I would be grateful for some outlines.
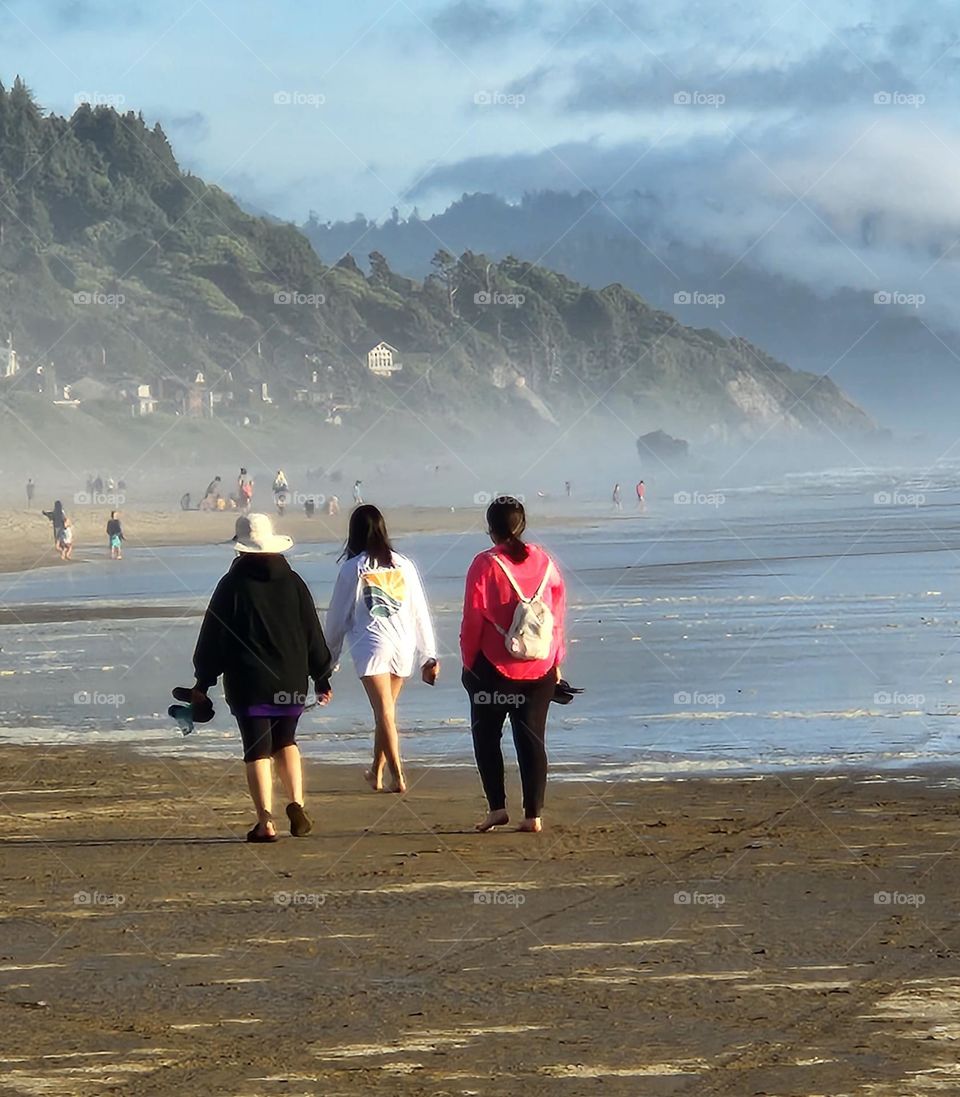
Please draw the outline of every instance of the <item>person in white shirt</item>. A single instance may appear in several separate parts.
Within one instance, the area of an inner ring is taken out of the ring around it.
[[[396,721],[396,705],[404,683],[419,665],[423,682],[433,686],[439,674],[435,635],[422,583],[414,563],[392,549],[382,513],[369,503],[353,509],[341,565],[326,617],[325,633],[334,663],[338,662],[345,641],[349,645],[355,668],[368,696],[375,717],[374,761],[364,777],[375,791],[383,791],[383,768],[389,769],[393,780],[389,792],[406,792]]]

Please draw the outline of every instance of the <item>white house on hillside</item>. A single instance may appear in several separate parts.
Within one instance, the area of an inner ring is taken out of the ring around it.
[[[19,367],[17,353],[13,346],[13,338],[11,334],[8,338],[5,346],[0,347],[0,377],[5,378],[13,378],[19,371]]]
[[[393,373],[402,369],[402,365],[394,360],[399,351],[385,342],[380,342],[367,353],[368,369],[376,375],[383,377],[389,376]]]

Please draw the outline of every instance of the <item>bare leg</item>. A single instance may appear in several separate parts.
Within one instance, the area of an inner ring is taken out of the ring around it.
[[[301,755],[298,747],[294,744],[283,748],[274,755],[274,760],[277,772],[286,795],[288,802],[303,805],[303,784]]]
[[[270,758],[264,758],[245,763],[248,786],[257,814],[258,822],[257,831],[262,834],[276,834],[271,814],[272,808],[272,771]]]
[[[402,687],[403,679],[389,674],[365,676],[361,678],[374,714],[376,730],[373,776],[381,778],[384,761],[394,778],[390,791],[405,792],[406,788],[399,748],[399,738],[395,720],[396,701]]]

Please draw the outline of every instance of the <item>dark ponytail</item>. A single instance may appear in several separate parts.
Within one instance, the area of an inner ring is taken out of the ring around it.
[[[526,526],[526,517],[523,504],[513,496],[502,495],[496,497],[487,508],[486,515],[488,530],[497,543],[502,546],[509,559],[515,563],[521,563],[526,560],[529,554],[529,548],[522,539]]]
[[[362,504],[353,510],[350,517],[347,540],[340,560],[349,559],[364,553],[379,567],[394,567],[393,550],[389,538],[384,517],[378,508],[369,504]]]

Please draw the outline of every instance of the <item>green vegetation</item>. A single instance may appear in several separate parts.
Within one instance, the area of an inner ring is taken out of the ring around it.
[[[242,405],[250,389],[264,382],[282,408],[315,372],[337,401],[358,407],[422,409],[455,423],[477,405],[494,415],[513,408],[528,416],[533,404],[515,398],[517,381],[542,399],[541,413],[569,422],[599,403],[639,428],[699,426],[757,432],[780,420],[793,428],[870,430],[873,424],[827,380],[793,371],[743,341],[684,327],[618,284],[591,291],[552,271],[508,257],[494,264],[481,255],[436,253],[431,274],[419,283],[395,273],[379,253],[369,255],[369,275],[349,256],[327,267],[298,229],[244,213],[226,193],[181,170],[160,125],[149,127],[140,115],[81,105],[70,120],[43,113],[19,78],[11,90],[0,91],[0,334],[12,334],[24,372],[7,388],[30,389],[34,368],[54,360],[60,385],[89,377],[112,385],[125,378],[156,386],[164,376],[191,380],[196,370]],[[372,376],[366,367],[365,351],[383,339],[397,348],[405,369],[388,380]]]

